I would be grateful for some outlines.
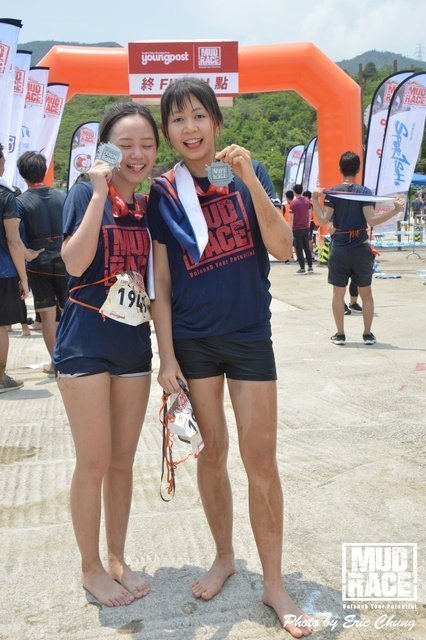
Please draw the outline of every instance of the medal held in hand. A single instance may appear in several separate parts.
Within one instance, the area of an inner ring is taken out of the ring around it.
[[[150,307],[150,301],[145,289],[142,276],[136,272],[125,272],[117,274],[117,281],[110,287],[107,298],[99,311],[102,315],[119,322],[133,326],[137,326],[151,320]]]
[[[171,433],[177,436],[183,442],[190,445],[193,454],[198,455],[203,448],[204,444],[195,418],[189,398],[185,389],[183,389],[176,395],[173,394],[171,398],[171,406],[166,415],[167,426]]]
[[[108,164],[114,168],[119,168],[122,158],[122,153],[119,147],[117,147],[114,143],[109,142],[104,144],[99,145],[96,155],[96,159],[98,159]]]
[[[207,173],[210,183],[216,186],[222,187],[226,186],[233,180],[234,176],[230,165],[220,160],[214,160],[211,164],[207,165]]]

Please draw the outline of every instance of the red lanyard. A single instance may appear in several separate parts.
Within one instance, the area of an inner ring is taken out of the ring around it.
[[[133,215],[137,220],[141,220],[145,212],[144,204],[142,200],[135,196],[133,198],[135,209],[129,209],[128,205],[122,196],[121,196],[112,183],[110,183],[109,188],[109,196],[112,202],[112,212],[114,217],[120,217],[125,216],[129,214]]]

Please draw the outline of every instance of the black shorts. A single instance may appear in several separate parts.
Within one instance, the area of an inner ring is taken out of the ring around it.
[[[174,341],[175,354],[184,375],[187,379],[199,379],[226,375],[229,379],[253,381],[269,381],[277,379],[274,355],[272,345],[272,340],[268,339],[249,342],[237,342],[224,336],[193,339],[182,339]]]
[[[26,314],[24,311],[20,295],[19,282],[19,277],[11,277],[9,278],[0,278],[0,326],[4,326],[17,323],[26,322]]]
[[[350,278],[353,283],[359,287],[371,286],[373,270],[374,256],[370,245],[365,243],[353,248],[348,248],[348,246],[338,247],[332,246],[329,256],[328,265],[328,283],[338,287],[346,287]]]
[[[65,272],[62,261],[58,263],[50,263],[44,267],[40,267],[40,271],[32,270],[28,270],[28,275],[29,285],[34,297],[34,306],[36,311],[48,309],[58,306],[63,309],[68,296],[68,290]]]
[[[85,377],[107,372],[112,376],[125,377],[138,377],[152,374],[152,364],[151,360],[141,363],[136,369],[130,370],[128,368],[116,365],[104,359],[86,357],[82,356],[69,359],[54,365],[57,378],[72,378]]]

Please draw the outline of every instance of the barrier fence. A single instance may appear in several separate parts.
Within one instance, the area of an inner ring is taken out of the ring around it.
[[[394,248],[400,251],[403,249],[412,249],[407,256],[415,255],[421,259],[421,255],[415,249],[426,247],[426,223],[414,221],[401,221],[397,223],[397,231],[386,233],[381,233],[374,230],[372,235],[371,244],[375,246],[377,250],[390,248]]]

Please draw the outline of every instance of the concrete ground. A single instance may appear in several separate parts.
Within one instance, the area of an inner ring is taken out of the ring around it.
[[[292,596],[307,610],[316,614],[316,639],[363,640],[425,640],[423,610],[424,544],[424,467],[421,462],[425,428],[426,364],[426,287],[417,272],[426,268],[426,249],[419,256],[403,252],[382,252],[379,265],[386,275],[402,275],[399,279],[378,279],[373,282],[376,312],[373,328],[379,343],[369,347],[362,344],[362,319],[354,314],[345,318],[347,345],[339,347],[328,342],[334,330],[330,307],[331,287],[327,285],[327,269],[316,267],[313,275],[296,276],[297,265],[272,264],[271,273],[274,341],[279,377],[279,425],[278,462],[285,493],[284,580]],[[212,560],[213,548],[196,487],[194,460],[189,460],[177,470],[177,495],[168,505],[160,500],[161,433],[158,418],[160,391],[154,376],[149,410],[136,458],[134,496],[127,546],[131,567],[151,577],[151,595],[128,606],[111,610],[94,602],[79,586],[79,560],[70,520],[68,493],[75,456],[68,424],[56,383],[38,368],[27,368],[48,359],[40,332],[21,339],[16,325],[11,337],[8,372],[26,381],[23,389],[0,396],[0,557],[1,563],[0,640],[101,640],[125,636],[137,640],[263,640],[289,637],[270,610],[261,603],[262,589],[261,569],[248,519],[246,478],[239,458],[234,421],[228,397],[225,402],[231,436],[229,462],[234,494],[235,544],[238,570],[215,600],[203,603],[191,597],[190,584]],[[342,600],[342,543],[418,544],[418,602],[405,603],[370,600],[345,609]],[[412,609],[394,608],[408,604]]]

